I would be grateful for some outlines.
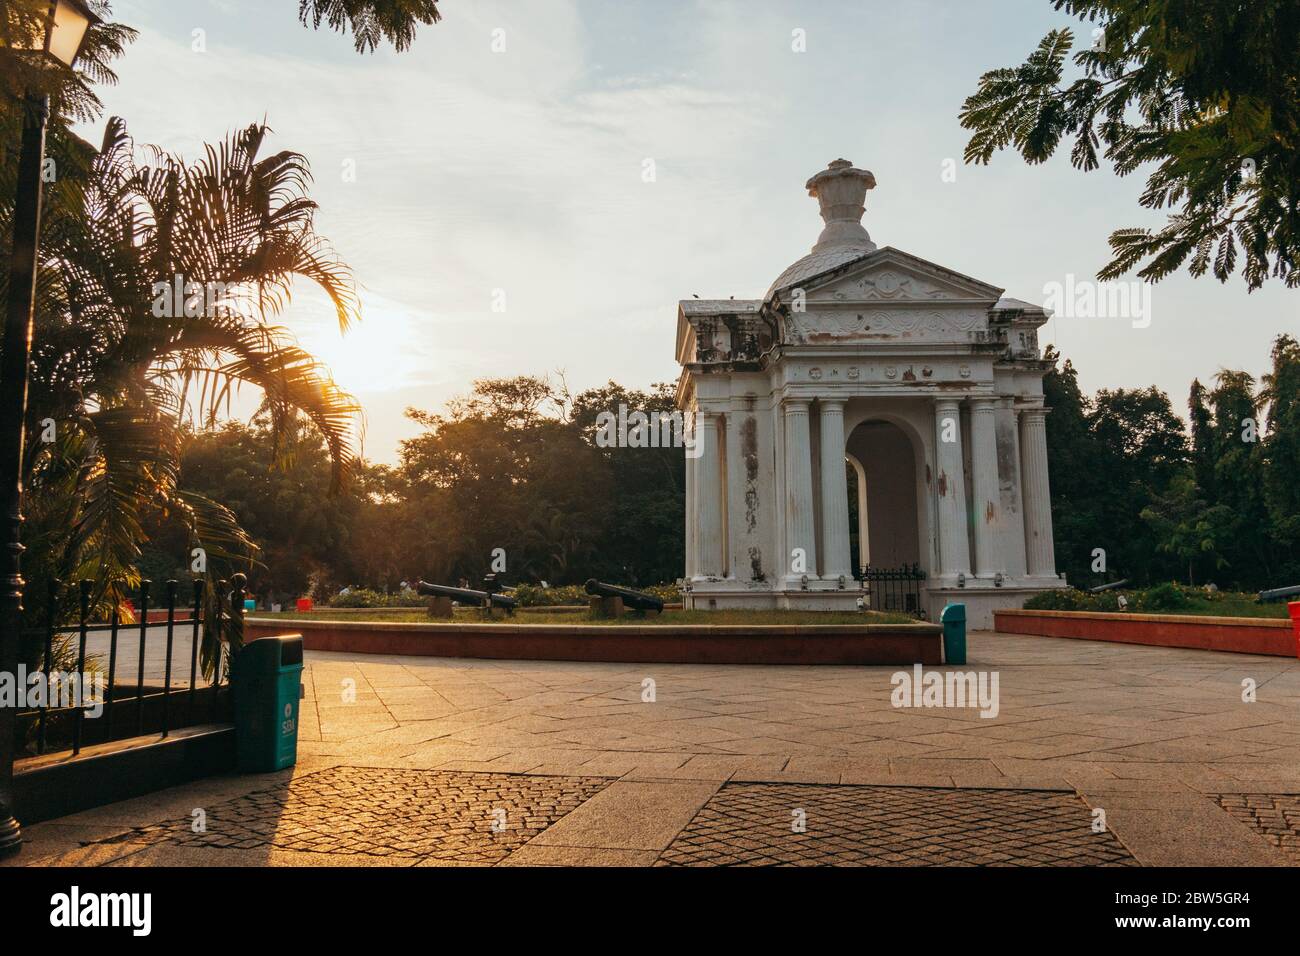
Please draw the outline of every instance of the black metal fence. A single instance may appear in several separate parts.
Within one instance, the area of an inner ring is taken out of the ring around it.
[[[881,568],[868,565],[862,569],[861,579],[868,596],[868,608],[878,611],[894,611],[924,617],[925,613],[921,598],[921,589],[926,576],[918,564],[905,565],[895,568]]]
[[[155,733],[165,739],[173,729],[229,719],[228,677],[223,688],[223,664],[228,658],[227,648],[237,646],[243,632],[244,576],[237,573],[230,582],[220,580],[210,587],[203,578],[182,584],[169,579],[158,592],[150,580],[141,582],[131,619],[124,620],[124,608],[115,602],[106,618],[92,614],[93,582],[86,580],[72,586],[53,581],[46,598],[45,627],[23,632],[27,641],[41,644],[38,669],[45,686],[38,705],[17,708],[15,756],[35,756],[68,751],[78,755],[84,746]],[[214,658],[207,685],[200,690],[203,645]],[[151,635],[155,651],[162,648],[162,662],[148,659]]]

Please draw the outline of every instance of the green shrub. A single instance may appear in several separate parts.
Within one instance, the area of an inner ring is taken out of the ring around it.
[[[535,607],[565,605],[585,605],[590,597],[585,590],[585,585],[565,585],[546,588],[533,584],[520,584],[513,590],[513,595],[518,601],[520,607]],[[636,589],[653,595],[668,603],[679,603],[681,599],[680,591],[675,584],[660,584]]]
[[[1027,600],[1024,605],[1025,609],[1042,610],[1085,611],[1119,611],[1118,591],[1109,591],[1093,594],[1073,588],[1066,588],[1040,592]]]
[[[1127,610],[1138,612],[1156,613],[1186,609],[1192,605],[1192,598],[1187,589],[1173,582],[1167,582],[1144,590],[1128,592],[1113,590],[1093,594],[1072,588],[1040,592],[1025,602],[1025,609],[1077,611],[1099,611],[1104,612],[1120,610],[1119,597],[1123,593],[1128,601]],[[1196,597],[1203,598],[1203,594],[1197,590]],[[1222,600],[1222,595],[1216,595],[1214,599]]]
[[[378,608],[401,607],[423,607],[428,599],[419,596],[413,589],[406,589],[393,594],[387,594],[371,589],[359,588],[349,590],[348,594],[336,594],[329,599],[328,606],[334,608]]]
[[[655,585],[640,589],[657,597],[667,603],[680,603],[682,599],[681,591],[674,582],[673,584],[667,584]]]
[[[535,584],[520,584],[514,588],[513,595],[522,607],[533,607],[586,604],[588,598],[582,585],[570,585],[545,588]]]
[[[1134,603],[1134,610],[1155,612],[1186,609],[1191,603],[1190,598],[1180,586],[1172,582],[1167,582],[1155,586],[1137,594]]]

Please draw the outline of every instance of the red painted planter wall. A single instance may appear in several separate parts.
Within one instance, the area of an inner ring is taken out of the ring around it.
[[[1160,646],[1198,649],[1288,657],[1297,657],[1296,638],[1289,620],[1091,612],[1021,610],[1000,610],[994,612],[995,628],[999,632]]]
[[[432,624],[342,621],[276,620],[269,618],[247,618],[246,639],[300,632],[306,650],[464,658],[649,663],[839,664],[844,665],[942,663],[942,631],[935,625],[730,626],[586,625]]]

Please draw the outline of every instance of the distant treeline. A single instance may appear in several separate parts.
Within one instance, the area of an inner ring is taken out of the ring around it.
[[[266,420],[187,435],[181,458],[180,486],[227,505],[260,548],[249,574],[252,589],[262,595],[324,597],[347,585],[393,591],[404,581],[478,582],[497,562],[507,583],[577,584],[592,576],[636,586],[670,582],[684,573],[684,454],[680,447],[639,447],[608,441],[608,411],[619,408],[672,413],[672,386],[660,384],[643,393],[612,383],[571,397],[562,382],[523,376],[481,381],[443,415],[407,410],[424,431],[402,443],[398,465],[361,465],[344,492],[330,494],[330,457],[308,429],[296,428],[276,446]],[[1258,382],[1245,371],[1222,370],[1206,385],[1191,383],[1187,420],[1180,418],[1168,396],[1154,387],[1081,393],[1073,365],[1065,360],[1044,379],[1050,413],[1048,433],[1057,565],[1080,588],[1128,577],[1136,586],[1171,580],[1247,590],[1300,582],[1300,346],[1285,334],[1274,342],[1271,371]],[[152,529],[142,571],[157,579],[183,572],[186,532],[161,525]]]
[[[673,411],[672,386],[663,383],[643,392],[612,384],[571,396],[562,381],[523,376],[476,382],[471,395],[452,402],[444,415],[409,409],[407,415],[424,427],[420,435],[402,442],[398,465],[362,465],[342,493],[330,495],[330,463],[323,446],[303,427],[275,446],[269,422],[229,423],[218,430],[189,435],[181,457],[181,484],[227,505],[260,548],[249,574],[251,588],[260,594],[328,596],[347,584],[394,591],[402,581],[474,582],[503,565],[506,583],[575,584],[594,576],[639,586],[672,581],[683,574],[684,458],[681,447],[635,447],[606,441],[601,414],[621,406],[649,413]],[[155,578],[176,572],[187,540],[183,528],[159,528],[146,559]]]
[[[1279,335],[1273,344],[1271,370],[1258,382],[1248,372],[1224,369],[1214,375],[1211,388],[1193,380],[1187,400],[1188,421],[1179,418],[1167,395],[1155,388],[1102,390],[1092,400],[1081,394],[1073,365],[1068,361],[1044,379],[1050,413],[1047,430],[1057,565],[1076,586],[1084,587],[1125,577],[1140,585],[1170,580],[1252,590],[1300,583],[1300,347],[1291,335]]]

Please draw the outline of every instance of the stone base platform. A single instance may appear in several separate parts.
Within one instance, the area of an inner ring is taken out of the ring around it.
[[[725,580],[693,583],[693,590],[684,594],[684,606],[693,610],[768,609],[818,611],[853,611],[865,593],[855,580],[842,589],[835,581],[811,580],[807,588],[785,589],[758,588]],[[986,630],[994,628],[994,613],[1006,609],[1020,609],[1027,599],[1042,591],[1063,587],[1065,583],[1058,579],[1017,579],[999,587],[990,579],[970,578],[963,587],[936,580],[920,590],[921,605],[927,620],[938,621],[943,607],[952,602],[966,605],[968,628]]]

